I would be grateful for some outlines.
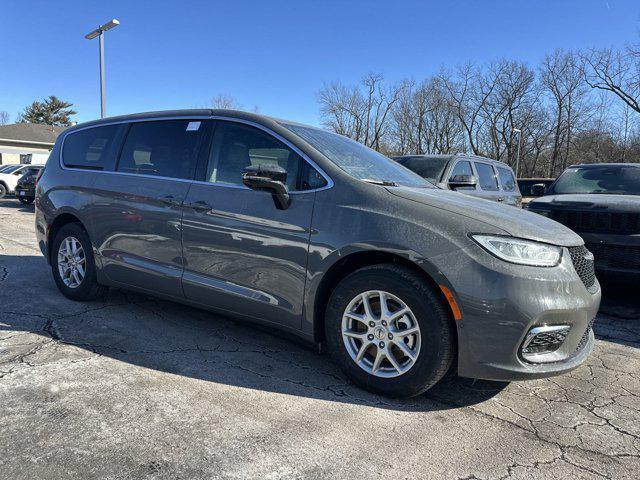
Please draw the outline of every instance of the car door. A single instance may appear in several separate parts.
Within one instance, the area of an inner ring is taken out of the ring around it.
[[[507,166],[496,165],[495,169],[496,169],[500,183],[501,190],[505,199],[503,203],[515,206],[521,206],[522,198],[512,170]]]
[[[110,281],[147,290],[151,292],[182,298],[181,278],[183,268],[181,238],[182,203],[186,197],[195,173],[198,152],[202,136],[203,122],[196,119],[173,119],[135,122],[130,124],[114,172],[110,174],[98,174],[94,186],[93,224],[94,242],[103,265],[102,271]]]
[[[500,190],[496,172],[495,172],[494,168],[490,163],[478,161],[473,161],[478,181],[479,188],[477,192],[478,196],[486,199],[501,202],[505,200],[503,193]]]
[[[215,308],[297,329],[300,328],[311,222],[315,196],[314,191],[327,183],[325,178],[301,157],[300,152],[281,139],[259,127],[233,121],[215,121],[209,156],[199,169],[199,181],[194,183],[184,204],[183,229],[183,254],[185,261],[183,288],[187,299]],[[249,189],[242,184],[241,176],[245,166],[274,163],[284,168],[287,173],[287,185],[292,201],[287,209],[278,209],[270,192]]]

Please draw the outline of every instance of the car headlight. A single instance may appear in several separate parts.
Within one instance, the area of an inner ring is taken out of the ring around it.
[[[484,235],[472,235],[473,240],[493,255],[507,262],[524,265],[550,267],[555,266],[559,264],[562,256],[562,248],[560,247],[533,241],[511,237]]]

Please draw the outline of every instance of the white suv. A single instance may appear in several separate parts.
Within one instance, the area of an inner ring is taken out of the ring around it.
[[[43,165],[34,165],[28,164],[26,165],[16,165],[14,169],[12,165],[12,167],[0,172],[0,198],[2,198],[8,193],[14,192],[18,181],[24,174],[29,173],[36,167],[41,168]]]

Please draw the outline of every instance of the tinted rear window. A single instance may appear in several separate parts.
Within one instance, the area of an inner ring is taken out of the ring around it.
[[[119,125],[107,125],[109,126],[95,127],[71,133],[64,139],[63,150],[63,161],[66,166],[71,167],[95,169],[101,170],[111,168],[114,160],[113,149],[114,140],[119,129]]]
[[[125,142],[117,167],[117,171],[121,172],[187,179],[192,179],[195,173],[197,148],[201,132],[203,128],[200,121],[180,120],[171,120],[169,121],[153,121],[132,123]]]

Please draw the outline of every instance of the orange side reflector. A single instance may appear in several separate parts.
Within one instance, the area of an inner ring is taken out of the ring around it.
[[[443,285],[439,285],[439,286],[443,293],[452,311],[455,320],[459,322],[462,318],[461,311],[452,293],[447,287]]]

